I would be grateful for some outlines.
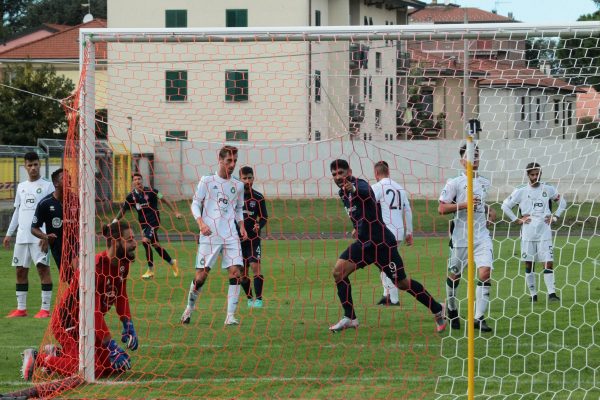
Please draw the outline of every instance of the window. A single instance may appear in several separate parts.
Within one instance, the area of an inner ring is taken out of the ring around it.
[[[248,27],[248,9],[227,9],[226,12],[226,27]]]
[[[368,95],[369,101],[372,101],[373,93],[372,77],[369,77],[368,80]]]
[[[521,103],[521,108],[520,113],[521,117],[521,121],[526,121],[526,106],[527,98],[524,96],[523,95],[520,99]]]
[[[554,105],[554,123],[557,127],[559,125],[560,121],[560,100],[556,99],[553,101]]]
[[[315,95],[314,93],[315,102],[321,102],[321,71],[317,70],[315,72]]]
[[[394,99],[394,78],[392,77],[390,77],[389,80],[390,81],[389,86],[389,100],[391,103]]]
[[[373,18],[371,17],[369,17],[369,25],[373,25]]]
[[[363,78],[363,90],[364,88],[363,95],[363,99],[365,102],[368,96],[368,78],[369,77],[365,76]]]
[[[376,66],[376,71],[381,72],[382,66],[382,53],[380,52],[376,52],[375,54],[376,58],[375,62]]]
[[[165,27],[170,28],[183,28],[187,27],[187,10],[165,10]]]
[[[225,101],[239,102],[248,100],[248,70],[227,70],[225,73]]]
[[[573,114],[573,103],[571,102],[566,102],[565,105],[566,105],[567,115],[567,126],[571,126],[573,121],[572,122]]]
[[[538,98],[536,98],[536,122],[541,122],[542,116],[541,104],[541,100],[538,96]]]
[[[315,141],[320,141],[321,139],[321,132],[318,130],[316,130],[315,133]]]
[[[105,108],[101,109],[96,109],[95,112],[95,136],[97,140],[106,140],[108,137],[108,110]]]
[[[166,141],[184,141],[188,139],[188,132],[186,131],[178,131],[173,130],[169,131],[166,131]]]
[[[381,116],[382,113],[380,109],[376,109],[375,112],[375,128],[380,129],[382,125]]]
[[[364,133],[363,135],[363,139],[366,141],[367,140],[372,140],[372,136],[371,133]]]
[[[386,78],[385,83],[385,92],[384,94],[385,102],[388,102],[389,100],[389,78]]]
[[[364,16],[364,21],[363,21],[365,26],[368,25],[368,17],[366,16]]]
[[[169,102],[181,102],[187,100],[187,71],[166,71],[165,91],[166,101]]]
[[[246,130],[230,130],[226,131],[226,141],[248,141],[248,131]]]
[[[321,26],[321,11],[319,10],[315,10],[315,26]]]

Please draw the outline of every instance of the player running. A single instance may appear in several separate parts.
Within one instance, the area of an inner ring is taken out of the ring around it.
[[[339,188],[339,194],[354,227],[354,232],[356,239],[339,257],[333,269],[333,277],[336,283],[338,295],[344,311],[344,316],[340,321],[329,328],[331,332],[338,332],[350,328],[356,329],[359,323],[355,313],[349,276],[355,271],[373,263],[389,277],[399,289],[404,290],[414,297],[434,314],[435,324],[437,333],[445,330],[446,324],[444,316],[444,306],[436,301],[418,281],[410,279],[406,275],[403,262],[398,252],[396,238],[386,227],[381,217],[381,206],[376,202],[374,194],[367,182],[352,176],[352,172],[346,160],[338,159],[331,163],[330,168],[334,181]]]

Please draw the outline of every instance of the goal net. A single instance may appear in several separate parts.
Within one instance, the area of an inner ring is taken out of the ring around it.
[[[392,179],[405,187],[412,212],[414,245],[399,245],[408,276],[421,282],[438,302],[446,301],[449,215],[438,215],[439,196],[448,180],[462,173],[459,150],[467,128],[475,134],[480,157],[479,174],[490,180],[486,202],[499,216],[489,227],[494,249],[489,307],[484,314],[492,332],[475,332],[475,392],[478,398],[598,398],[599,348],[598,196],[600,166],[597,63],[599,29],[589,24],[549,27],[507,24],[446,27],[374,26],[339,28],[192,30],[84,30],[82,34],[82,74],[78,93],[69,106],[68,174],[72,183],[65,210],[81,210],[81,226],[74,215],[66,225],[64,253],[76,251],[79,243],[87,258],[72,261],[93,266],[93,254],[105,249],[100,227],[116,218],[132,188],[132,173],[141,174],[145,188],[141,198],[123,209],[138,241],[135,261],[131,265],[126,287],[140,347],[134,352],[120,342],[122,326],[114,307],[105,316],[112,336],[131,358],[131,370],[73,389],[77,397],[325,398],[464,398],[467,390],[466,271],[457,292],[461,328],[437,334],[431,313],[405,293],[386,299],[377,267],[361,268],[351,275],[353,303],[361,326],[333,335],[328,328],[343,316],[331,269],[352,240],[352,228],[331,176],[330,163],[335,159],[348,159],[353,175],[375,184],[374,163],[387,161]],[[201,290],[189,324],[180,324],[197,263],[199,228],[189,209],[200,178],[218,171],[218,151],[226,143],[239,149],[235,178],[243,166],[253,167],[254,189],[264,195],[269,220],[261,232],[260,273],[248,268],[251,298],[240,288],[236,327],[224,325],[231,282],[218,260]],[[516,187],[528,183],[525,167],[530,162],[540,163],[544,181],[554,186],[567,202],[566,211],[552,224],[555,288],[560,301],[550,301],[541,263],[534,266],[539,301],[532,303],[521,258],[520,226],[504,218],[500,206]],[[159,249],[145,247],[138,212],[150,198],[150,187],[160,193]],[[57,374],[36,369],[36,382],[57,379]],[[177,260],[179,275],[175,276],[168,260]],[[50,329],[43,344],[57,343]],[[153,255],[153,277],[148,275],[149,255]]]

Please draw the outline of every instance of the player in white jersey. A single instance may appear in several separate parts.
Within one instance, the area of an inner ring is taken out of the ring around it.
[[[198,185],[191,207],[192,213],[200,229],[200,235],[198,251],[196,261],[196,273],[190,287],[187,306],[181,318],[181,323],[189,325],[198,295],[218,257],[222,255],[222,268],[228,269],[229,284],[227,302],[227,316],[224,325],[237,325],[238,321],[234,316],[239,300],[241,272],[243,261],[240,243],[240,235],[243,240],[247,239],[247,233],[243,224],[244,186],[242,182],[232,177],[238,158],[237,154],[238,150],[232,146],[225,146],[220,149],[218,157],[218,170],[216,174],[202,177]],[[236,227],[236,222],[239,227],[239,236]]]
[[[542,262],[544,266],[544,279],[548,293],[548,301],[559,301],[555,288],[555,279],[553,269],[553,246],[551,224],[557,220],[566,208],[566,201],[560,195],[555,187],[549,184],[541,182],[541,166],[533,161],[526,166],[526,172],[529,180],[529,184],[518,186],[510,196],[503,201],[502,209],[507,217],[513,222],[517,222],[521,226],[521,259],[525,264],[525,280],[530,292],[532,303],[537,301],[536,279],[534,273],[534,262]],[[519,206],[520,218],[515,215],[512,210],[517,205]],[[552,213],[552,202],[558,202],[558,209]]]
[[[456,292],[463,270],[467,265],[468,258],[467,201],[467,176],[462,172],[460,176],[448,180],[439,198],[439,213],[443,215],[454,213],[454,227],[452,231],[452,246],[451,253],[448,263],[448,276],[446,284],[447,298],[447,315],[453,329],[460,329],[460,322],[458,314],[458,302],[456,298]],[[485,204],[490,185],[490,181],[477,173],[479,162],[479,151],[476,147],[473,168],[475,175],[473,179],[474,211],[474,257],[478,275],[475,310],[475,329],[484,332],[492,332],[484,318],[489,302],[491,283],[491,271],[493,267],[493,246],[487,224],[496,219],[495,211]],[[461,163],[466,170],[466,144],[460,148]]]
[[[40,177],[40,162],[37,153],[29,152],[24,155],[24,165],[28,175],[28,180],[19,184],[16,192],[14,205],[15,209],[7,232],[3,242],[4,247],[9,249],[12,235],[17,232],[12,265],[16,268],[16,287],[17,309],[10,312],[7,317],[27,317],[27,295],[29,286],[28,279],[29,268],[32,263],[36,265],[41,282],[42,296],[41,309],[33,318],[50,318],[50,305],[52,294],[52,280],[49,268],[49,260],[48,253],[41,250],[40,240],[31,233],[32,222],[37,205],[43,198],[55,191],[52,183]]]
[[[389,166],[387,162],[383,161],[379,161],[374,166],[374,174],[377,181],[372,187],[376,201],[381,205],[382,218],[386,226],[394,235],[398,243],[405,242],[407,246],[411,246],[413,243],[412,213],[406,190],[399,184],[389,177]],[[395,284],[388,277],[382,270],[380,276],[383,288],[383,296],[377,304],[386,306],[388,305],[399,306],[399,291]]]

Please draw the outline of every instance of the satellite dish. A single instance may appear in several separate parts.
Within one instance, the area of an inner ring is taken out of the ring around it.
[[[87,13],[83,18],[83,23],[86,23],[91,22],[94,18],[92,14],[91,13]]]

